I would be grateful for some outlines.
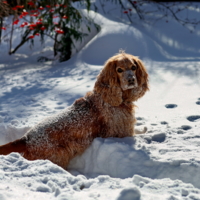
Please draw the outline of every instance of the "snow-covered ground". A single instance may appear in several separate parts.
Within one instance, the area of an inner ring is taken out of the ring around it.
[[[51,41],[46,41],[42,49],[37,45],[31,49],[26,45],[13,56],[7,56],[8,48],[6,41],[1,43],[0,51],[0,145],[21,137],[28,129],[45,117],[56,113],[72,104],[74,100],[82,96],[88,91],[92,90],[95,80],[105,61],[122,49],[141,58],[145,64],[150,76],[150,91],[140,100],[136,102],[137,108],[136,113],[138,130],[146,125],[149,131],[145,134],[133,137],[121,138],[96,138],[90,147],[81,155],[72,160],[67,171],[46,160],[28,161],[15,152],[7,156],[0,156],[0,200],[21,199],[56,199],[61,200],[94,199],[105,200],[109,199],[118,200],[162,200],[187,199],[196,200],[200,199],[200,73],[200,27],[192,33],[175,21],[171,20],[167,23],[161,20],[151,26],[136,20],[131,26],[125,18],[123,23],[112,12],[110,15],[93,14],[95,21],[101,25],[101,31],[93,37],[87,45],[69,61],[61,63],[55,62],[38,63],[36,58],[40,55],[52,55]],[[17,37],[13,39],[17,41]]]

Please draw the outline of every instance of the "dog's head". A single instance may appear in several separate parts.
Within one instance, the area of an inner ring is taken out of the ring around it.
[[[124,53],[120,53],[110,58],[106,63],[104,67],[98,76],[95,84],[94,91],[101,94],[104,101],[114,106],[119,106],[123,102],[130,102],[135,101],[139,98],[143,96],[148,89],[148,75],[146,70],[143,64],[140,59],[132,55]]]

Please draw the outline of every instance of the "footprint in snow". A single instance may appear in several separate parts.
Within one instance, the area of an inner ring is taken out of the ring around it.
[[[187,131],[188,130],[192,129],[192,127],[188,125],[182,125],[180,128],[183,130]]]
[[[55,109],[61,109],[61,110],[65,108],[64,106],[57,106],[59,107],[55,107]]]
[[[175,104],[166,104],[165,107],[169,109],[176,108],[178,106]]]
[[[199,105],[200,105],[200,98],[198,98],[196,104]]]
[[[151,123],[152,126],[157,126],[157,124],[155,123]]]
[[[140,123],[138,123],[137,121],[136,126],[140,126],[145,124],[143,123],[138,122]]]
[[[184,131],[180,130],[179,131],[178,129],[177,134],[184,134]]]
[[[200,105],[200,100],[195,103],[198,105]]]
[[[144,118],[140,117],[136,117],[137,120],[144,120]]]
[[[169,122],[163,121],[159,122],[163,125],[167,125],[168,123]]]
[[[164,133],[158,133],[160,134],[156,134],[152,136],[152,141],[159,142],[160,143],[164,142],[166,138],[166,134]]]
[[[191,122],[196,122],[200,120],[200,115],[194,115],[187,117],[187,121],[188,120]]]
[[[143,123],[144,118],[140,117],[136,117],[137,122],[136,125],[139,126],[144,125],[144,121]]]

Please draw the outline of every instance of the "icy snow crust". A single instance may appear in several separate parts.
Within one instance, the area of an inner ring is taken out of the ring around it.
[[[7,156],[0,156],[0,199],[4,200],[41,199],[64,199],[73,200],[77,199],[122,200],[152,200],[159,199],[164,200],[175,199],[200,200],[200,151],[199,147],[200,143],[200,58],[199,54],[200,28],[196,29],[192,34],[179,24],[170,19],[168,24],[164,20],[159,21],[154,25],[147,25],[135,20],[133,26],[128,24],[127,20],[124,16],[123,23],[119,19],[115,9],[110,9],[109,15],[94,15],[96,22],[101,24],[102,29],[84,48],[71,59],[64,63],[49,62],[45,63],[36,63],[36,57],[41,54],[46,55],[51,54],[50,41],[46,41],[43,51],[37,44],[32,50],[26,46],[11,57],[6,54],[7,43],[2,42],[0,50],[0,143],[3,144],[15,140],[25,134],[28,130],[47,116],[54,115],[72,104],[74,100],[82,96],[93,88],[96,77],[105,61],[116,53],[122,48],[127,52],[140,57],[148,69],[150,78],[150,91],[140,100],[136,103],[138,107],[136,114],[137,122],[136,127],[141,130],[144,125],[148,127],[147,134],[123,138],[96,138],[91,145],[82,155],[75,158],[70,162],[69,170],[66,171],[47,160],[28,161],[15,152]],[[188,14],[200,13],[191,9]],[[17,43],[17,33],[13,40]]]

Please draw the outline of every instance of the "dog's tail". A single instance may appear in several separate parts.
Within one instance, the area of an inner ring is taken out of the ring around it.
[[[144,130],[141,130],[135,129],[135,134],[142,134],[146,133],[148,129],[147,129],[146,125],[143,129]]]
[[[1,146],[0,147],[0,155],[6,155],[11,153],[12,152],[22,153],[25,152],[26,148],[26,140],[24,137],[20,139],[14,141]]]

